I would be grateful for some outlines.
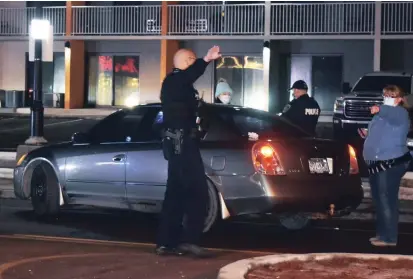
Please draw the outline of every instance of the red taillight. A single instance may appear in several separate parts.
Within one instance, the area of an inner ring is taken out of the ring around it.
[[[352,174],[357,174],[359,173],[359,169],[356,152],[354,148],[350,145],[348,145],[348,151],[350,160],[349,173]]]
[[[270,175],[285,175],[285,171],[281,163],[278,155],[273,146],[268,143],[259,142],[254,145],[252,149],[252,158],[255,170],[259,173]]]

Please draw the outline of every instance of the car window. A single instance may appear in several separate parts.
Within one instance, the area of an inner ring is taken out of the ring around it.
[[[145,117],[150,117],[149,111],[147,107],[142,107],[132,110],[123,110],[116,112],[102,120],[89,131],[89,136],[92,142],[107,143],[122,142],[137,141],[148,137],[148,135],[144,133],[145,129],[140,129],[144,122]]]
[[[240,110],[238,111],[232,111],[224,112],[220,113],[221,119],[229,125],[234,127],[238,132],[240,136],[247,137],[251,133],[255,133],[259,135],[270,135],[288,137],[305,137],[309,135],[299,128],[280,117],[271,115],[271,114],[263,112],[257,112],[253,110]]]
[[[411,93],[411,80],[410,76],[364,76],[357,82],[352,91],[359,92],[378,92],[381,94],[383,89],[389,85],[396,85],[400,87],[407,93]]]

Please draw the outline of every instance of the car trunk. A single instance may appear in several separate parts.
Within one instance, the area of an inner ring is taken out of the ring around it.
[[[278,152],[281,161],[288,177],[307,177],[305,178],[322,176],[329,177],[334,177],[348,175],[349,169],[349,150],[347,144],[328,140],[309,138],[303,139],[293,139],[279,140],[272,143]]]

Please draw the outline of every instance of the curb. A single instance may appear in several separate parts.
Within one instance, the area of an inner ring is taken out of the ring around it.
[[[217,279],[245,279],[245,275],[253,268],[260,265],[273,264],[295,260],[304,261],[310,258],[317,260],[323,260],[330,259],[336,256],[342,257],[363,259],[365,260],[372,259],[376,259],[383,258],[389,260],[398,260],[400,259],[413,260],[413,256],[402,255],[376,254],[338,253],[314,253],[312,254],[286,254],[272,255],[241,260],[225,266],[219,270]]]
[[[0,160],[9,161],[15,161],[16,159],[16,152],[0,152]]]
[[[14,169],[10,168],[0,168],[0,179],[13,179],[13,173]]]

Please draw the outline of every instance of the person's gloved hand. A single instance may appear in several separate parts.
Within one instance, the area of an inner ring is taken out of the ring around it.
[[[207,62],[211,62],[209,61],[215,60],[221,57],[223,55],[221,55],[219,46],[215,46],[208,50],[208,51],[204,59]]]

